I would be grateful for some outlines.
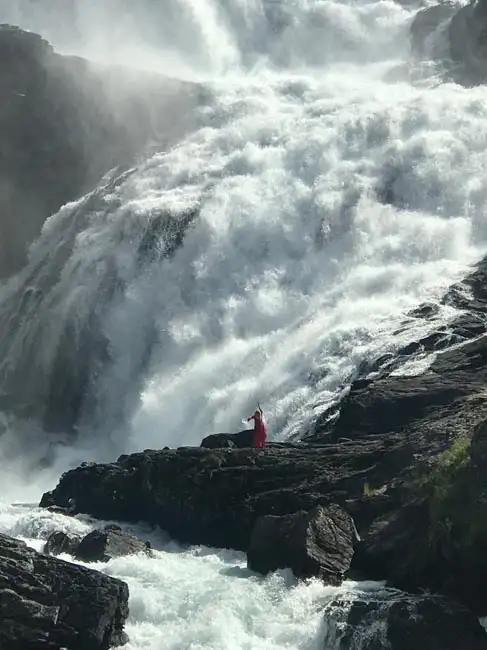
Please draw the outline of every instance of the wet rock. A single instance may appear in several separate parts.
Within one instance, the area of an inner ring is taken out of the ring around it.
[[[253,430],[246,430],[233,434],[224,433],[218,434],[213,434],[205,437],[201,443],[201,447],[208,448],[248,448],[254,446],[254,435]]]
[[[380,439],[360,440],[320,446],[299,445],[284,445],[263,450],[186,448],[176,450],[146,451],[120,457],[116,463],[81,467],[66,473],[54,490],[43,495],[41,507],[64,506],[71,497],[76,502],[78,511],[103,519],[137,522],[142,520],[161,527],[179,541],[247,550],[255,523],[259,517],[266,515],[285,515],[333,503],[341,504],[355,519],[359,530],[377,515],[374,499],[369,498],[363,508],[362,503],[365,479],[373,486],[380,486],[392,480],[401,466],[411,459],[409,450],[397,449],[397,439]],[[381,512],[391,506],[392,501],[384,496],[377,507]]]
[[[414,650],[420,648],[427,648],[431,650],[456,650],[463,648],[470,650],[479,650],[485,647],[487,635],[475,616],[467,609],[456,603],[445,598],[436,596],[414,596],[391,590],[371,591],[354,596],[352,600],[338,599],[326,606],[326,614],[332,618],[327,628],[325,647],[335,647],[339,650],[347,650],[352,647],[364,650]]]
[[[432,362],[428,371],[416,376],[380,376],[366,382],[359,380],[352,383],[350,390],[340,403],[340,412],[331,429],[326,427],[327,439],[367,437],[371,434],[403,433],[405,441],[415,441],[418,454],[425,445],[430,445],[433,454],[443,440],[445,445],[459,433],[472,434],[475,424],[484,419],[487,412],[481,398],[487,378],[487,340],[482,337],[466,342],[458,347],[444,351]],[[481,408],[472,408],[472,399],[477,399]]]
[[[456,79],[466,85],[473,85],[487,82],[486,64],[487,56],[485,35],[487,24],[487,3],[483,0],[478,0],[459,9],[450,21],[449,32],[451,56],[457,64]]]
[[[421,56],[427,54],[427,48],[426,44],[428,37],[432,35],[440,26],[448,21],[454,15],[459,6],[453,3],[447,2],[435,5],[420,10],[417,14],[414,19],[411,26],[411,40],[412,48],[414,53]]]
[[[73,508],[71,507],[62,508],[57,506],[52,506],[48,508],[49,511],[56,514],[61,514],[67,516],[73,516]]]
[[[355,532],[353,523],[349,515],[339,506],[332,504],[325,507],[319,506],[308,512],[300,511],[289,515],[279,516],[268,515],[258,519],[255,524],[247,553],[249,568],[264,574],[282,568],[291,568],[296,577],[303,578],[318,576],[327,584],[339,585],[350,566],[354,550],[353,546]]]
[[[84,537],[74,551],[75,557],[80,560],[86,562],[107,562],[114,558],[133,554],[150,552],[150,546],[135,537],[121,531],[119,527],[108,526],[103,530],[95,530]]]
[[[60,650],[64,648],[71,650],[104,650],[124,643],[127,639],[123,629],[128,613],[128,586],[121,581],[92,570],[37,553],[18,540],[0,534],[0,647],[4,650]]]
[[[347,436],[351,437],[366,436],[371,433],[381,434],[422,419],[441,408],[452,404],[469,393],[469,387],[458,384],[455,377],[439,377],[432,373],[416,377],[391,377],[381,378],[364,387],[353,385],[349,396],[342,402],[340,416],[333,430],[333,436]]]
[[[411,28],[411,41],[413,51],[420,56],[430,56],[442,62],[444,70],[444,78],[468,87],[485,83],[487,79],[487,55],[486,38],[487,16],[487,0],[474,0],[459,8],[457,4],[446,2],[427,7],[419,12],[413,21]],[[447,43],[433,49],[428,46],[428,41],[433,34],[442,28]]]
[[[432,303],[423,303],[423,304],[409,311],[407,315],[409,317],[423,319],[429,319],[438,315],[439,313],[439,305]]]
[[[80,542],[80,537],[71,537],[60,531],[55,531],[49,535],[44,546],[43,552],[48,555],[59,555],[65,553],[70,555],[74,554]]]

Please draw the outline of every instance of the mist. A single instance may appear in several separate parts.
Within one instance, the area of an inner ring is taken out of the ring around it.
[[[135,3],[125,0],[108,0],[102,3],[95,0],[14,0],[0,8],[0,21],[12,23],[41,34],[52,43],[62,53],[83,56],[95,61],[154,71],[174,77],[194,79],[201,75],[223,71],[236,65],[238,56],[235,47],[225,30],[221,30],[224,19],[211,1],[167,0],[163,2],[145,0]],[[204,18],[204,29],[200,18]]]

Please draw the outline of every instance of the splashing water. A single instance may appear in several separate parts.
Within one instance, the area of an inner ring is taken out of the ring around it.
[[[391,336],[407,310],[424,300],[435,300],[485,250],[484,204],[485,127],[484,89],[466,91],[450,85],[440,91],[415,87],[400,81],[394,84],[350,70],[345,77],[333,68],[319,77],[268,74],[214,84],[211,103],[200,110],[201,129],[169,151],[158,153],[112,187],[52,217],[32,252],[30,265],[4,294],[3,326],[11,332],[9,300],[21,285],[35,289],[30,318],[21,317],[17,331],[3,342],[2,368],[19,370],[21,356],[30,348],[42,373],[26,373],[29,391],[42,393],[53,379],[60,342],[69,321],[76,334],[96,315],[113,361],[101,367],[96,382],[99,423],[113,429],[111,416],[124,402],[136,436],[128,448],[162,444],[197,443],[208,431],[235,430],[259,398],[268,414],[271,434],[285,437],[308,426],[335,398],[359,365],[424,333],[431,323]],[[140,261],[145,234],[168,214],[178,224],[188,213],[197,215],[187,228],[182,245],[167,259],[160,258],[172,235],[163,229],[155,238],[152,253]],[[384,203],[378,195],[394,170],[391,201]],[[145,386],[140,391],[140,359],[148,359]],[[60,260],[54,250],[70,252]],[[452,315],[443,309],[440,320]]]
[[[341,588],[325,586],[318,579],[299,584],[289,571],[279,571],[265,578],[248,571],[244,554],[231,551],[219,551],[203,547],[182,548],[159,533],[142,528],[125,526],[126,530],[150,541],[155,549],[154,558],[135,556],[115,559],[105,564],[85,565],[126,581],[130,590],[130,615],[126,630],[131,640],[125,647],[129,650],[178,650],[182,649],[235,650],[282,650],[292,648],[303,650],[322,650],[324,640],[339,640],[339,629],[326,615],[327,606],[340,597],[349,606],[366,592],[379,593],[382,588],[380,583],[347,583]],[[94,528],[93,522],[79,518],[70,518],[22,506],[8,506],[0,504],[0,532],[21,538],[30,546],[40,551],[47,535],[55,530],[63,530],[66,534],[84,535]],[[69,556],[61,555],[62,560],[72,561]],[[334,646],[330,645],[325,650],[332,650]]]

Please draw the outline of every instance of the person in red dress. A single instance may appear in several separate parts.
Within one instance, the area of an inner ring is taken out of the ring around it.
[[[246,419],[249,421],[254,420],[254,448],[266,448],[267,432],[267,428],[264,419],[264,414],[259,404],[258,410],[255,411],[253,415]]]

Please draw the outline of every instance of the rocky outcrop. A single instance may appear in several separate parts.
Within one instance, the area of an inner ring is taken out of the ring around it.
[[[472,433],[476,422],[482,421],[487,415],[487,404],[483,405],[484,386],[487,379],[487,345],[484,337],[443,353],[435,359],[426,373],[414,377],[386,376],[365,384],[359,381],[351,386],[350,392],[340,405],[340,415],[333,428],[332,437],[337,439],[345,435],[350,438],[400,431],[407,427],[411,438],[418,443],[417,452],[421,452],[422,442],[437,450],[455,438],[455,434],[463,432]],[[479,402],[479,409],[472,409],[472,401],[476,396]],[[464,420],[468,412],[468,421]]]
[[[72,555],[77,559],[84,562],[107,562],[113,558],[140,553],[151,554],[151,546],[149,542],[143,542],[136,537],[123,532],[119,526],[113,525],[108,525],[103,529],[98,529],[91,532],[82,538],[76,537],[71,537],[60,531],[56,531],[50,534],[44,546],[44,553],[51,555],[58,555],[64,553]]]
[[[282,516],[267,515],[258,519],[255,524],[247,553],[249,568],[264,574],[282,568],[290,568],[298,578],[320,577],[326,584],[339,585],[350,566],[354,551],[355,531],[353,522],[348,514],[338,506],[332,504],[324,508],[319,506],[308,512],[302,511]]]
[[[403,506],[377,519],[371,527],[358,554],[354,558],[356,567],[365,568],[370,576],[387,575],[389,581],[404,589],[416,590],[422,586],[451,595],[465,603],[478,615],[484,616],[487,611],[487,562],[484,551],[487,541],[487,505],[486,492],[487,458],[484,452],[485,444],[486,420],[475,427],[473,438],[460,437],[428,465],[417,469],[414,486]]]
[[[201,443],[201,447],[210,449],[217,448],[229,448],[229,449],[254,447],[254,436],[253,429],[246,430],[233,434],[226,433],[212,434],[204,438]]]
[[[123,630],[128,613],[128,588],[125,583],[97,572],[37,553],[19,541],[0,534],[0,647],[4,650],[60,650],[65,647],[71,650],[104,650],[124,643],[127,638]]]
[[[391,584],[412,591],[427,587],[460,599],[479,614],[487,614],[484,550],[487,539],[487,513],[480,508],[487,490],[483,477],[487,474],[486,454],[483,441],[487,418],[487,337],[462,319],[452,325],[456,346],[439,352],[428,371],[418,376],[395,376],[382,369],[353,383],[333,421],[313,431],[312,444],[272,446],[264,450],[229,448],[185,448],[177,450],[149,451],[122,457],[114,464],[84,466],[67,473],[53,492],[43,496],[43,507],[76,505],[76,511],[103,518],[147,522],[159,525],[178,540],[249,551],[256,524],[262,516],[282,517],[336,503],[354,518],[362,540],[355,552],[351,567],[367,578],[388,580]],[[484,262],[469,280],[471,312],[483,320]],[[454,288],[445,298],[453,302],[468,294]],[[283,564],[292,565],[292,559],[282,544]],[[270,559],[263,562],[261,570],[271,569]],[[262,557],[272,555],[262,545]],[[287,520],[276,520],[278,527]]]
[[[304,432],[303,439],[311,442],[324,442],[344,436],[354,438],[363,434],[386,432],[401,432],[407,423],[427,421],[428,429],[435,428],[437,441],[443,439],[446,444],[461,432],[472,433],[472,428],[464,426],[457,430],[442,420],[443,415],[450,419],[450,410],[441,407],[447,404],[460,406],[460,410],[471,410],[471,395],[481,391],[486,373],[484,366],[486,356],[484,336],[487,332],[487,259],[483,259],[464,280],[452,286],[440,300],[440,304],[455,308],[460,313],[449,323],[435,327],[434,320],[438,316],[439,305],[423,304],[409,313],[402,327],[411,327],[415,321],[431,321],[431,332],[426,336],[398,350],[396,354],[387,355],[360,369],[359,374],[338,406],[318,419],[311,431]],[[438,354],[426,373],[416,376],[395,376],[405,361],[413,361],[432,353]],[[474,422],[482,419],[484,411],[473,411]],[[436,430],[435,421],[440,425]]]
[[[460,8],[457,4],[450,2],[444,2],[424,8],[418,12],[411,26],[411,36],[412,50],[416,55],[439,59],[443,65],[445,78],[467,86],[486,83],[487,79],[487,43],[486,39],[487,19],[487,0],[473,0],[468,4]],[[436,37],[436,43],[431,41]]]
[[[147,451],[120,457],[115,464],[87,464],[64,474],[56,488],[42,497],[41,507],[66,506],[71,498],[77,511],[103,519],[137,522],[142,520],[159,526],[181,541],[247,550],[256,521],[264,515],[285,515],[335,503],[343,507],[355,518],[359,530],[370,525],[376,516],[393,506],[394,500],[384,493],[377,499],[364,498],[364,485],[367,480],[374,486],[391,484],[401,470],[414,460],[412,450],[395,437],[372,437],[368,439],[321,446],[285,446],[263,450],[183,448],[177,450]]]
[[[465,359],[462,381],[466,385],[456,383],[457,377],[450,373],[450,360],[453,372],[458,354],[475,355],[475,346],[483,347],[482,341],[475,343],[476,339],[487,333],[487,259],[483,259],[465,279],[449,288],[438,304],[422,304],[409,313],[397,333],[420,322],[430,322],[431,330],[427,335],[377,359],[371,363],[363,364],[341,402],[327,411],[316,421],[311,429],[302,433],[302,439],[311,442],[323,442],[349,435],[352,430],[357,434],[361,430],[366,433],[384,431],[401,431],[401,417],[422,419],[423,414],[416,411],[416,404],[422,401],[426,409],[433,411],[441,400],[449,400],[448,393],[468,395],[483,380],[482,369],[478,378],[469,371],[469,360]],[[427,373],[416,377],[394,377],[406,362],[417,361],[432,353],[440,355]],[[441,306],[453,307],[459,314],[450,322],[437,325],[435,321]],[[367,400],[383,401],[384,408],[375,414],[373,403],[367,409],[367,422],[361,422],[361,395]],[[473,346],[455,352],[455,347],[470,342]],[[401,413],[396,415],[396,400]],[[467,399],[466,408],[471,408]]]
[[[156,144],[160,150],[178,140],[191,125],[190,114],[197,101],[196,86],[177,82],[160,76],[113,66],[103,66],[75,57],[61,56],[40,36],[4,24],[0,29],[0,94],[2,98],[0,109],[0,277],[14,273],[24,264],[28,245],[37,237],[46,218],[56,211],[64,204],[77,198],[93,187],[106,172],[116,166],[128,167],[147,145]]]
[[[359,593],[353,600],[352,604],[346,599],[337,599],[326,606],[326,612],[329,617],[329,623],[326,630],[324,647],[332,647],[342,650],[357,648],[364,650],[416,650],[421,647],[431,650],[457,650],[462,647],[471,650],[480,650],[485,647],[487,637],[484,630],[474,615],[464,607],[441,597],[424,595],[420,596],[413,596],[390,590],[377,592]]]

